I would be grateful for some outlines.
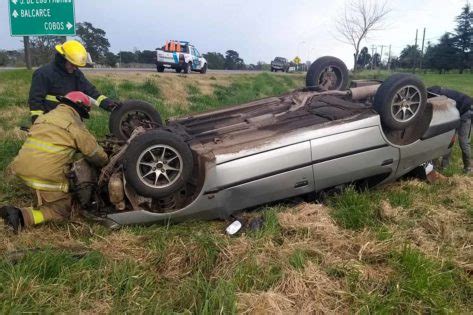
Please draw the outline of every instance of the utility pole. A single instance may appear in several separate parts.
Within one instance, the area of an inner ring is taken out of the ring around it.
[[[374,59],[375,49],[376,49],[378,48],[374,45],[372,45],[371,48],[372,53],[371,56],[371,70],[375,69],[374,68],[374,61],[373,63]]]
[[[31,59],[31,55],[30,46],[29,36],[24,36],[23,39],[24,44],[25,62],[27,69],[30,70],[32,69]]]
[[[388,48],[386,47],[389,47],[385,45],[381,45],[381,51],[380,60],[380,64],[382,64],[383,55],[384,47]]]
[[[424,27],[422,43],[421,57],[420,64],[420,70],[422,70],[423,66],[424,50],[425,40],[426,32],[426,28]]]
[[[415,57],[417,57],[417,53],[418,49],[417,50],[418,44],[418,29],[416,29],[415,46],[414,44],[415,52],[415,53],[413,57],[413,73],[415,73],[416,69],[417,58]]]
[[[388,62],[387,67],[389,72],[391,69],[391,49],[392,45],[389,45],[389,51]]]

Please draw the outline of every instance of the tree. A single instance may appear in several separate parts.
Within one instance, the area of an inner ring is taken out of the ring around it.
[[[455,31],[454,43],[455,47],[459,50],[459,67],[460,73],[463,73],[464,69],[471,67],[471,59],[473,40],[473,13],[468,2],[462,9],[462,13],[456,18],[457,24]]]
[[[401,52],[399,59],[401,67],[406,68],[415,68],[415,63],[419,61],[422,56],[422,52],[420,50],[417,45],[407,45]]]
[[[372,58],[371,61],[373,67],[376,68],[380,67],[381,63],[381,55],[379,53],[375,53]]]
[[[354,50],[354,70],[357,71],[357,62],[361,44],[372,32],[381,30],[385,27],[384,22],[391,10],[387,6],[387,1],[365,0],[352,0],[346,3],[344,13],[344,15],[339,18],[336,24],[336,30],[341,41],[352,46]]]
[[[360,52],[357,61],[357,67],[358,69],[362,69],[364,68],[371,63],[371,59],[372,57],[369,53],[369,51],[367,47],[363,47]]]
[[[122,64],[126,64],[133,63],[137,62],[136,55],[134,52],[126,51],[120,51],[118,54],[119,62]]]
[[[429,43],[425,56],[426,65],[430,68],[438,70],[439,74],[456,68],[459,66],[459,59],[460,51],[454,46],[455,39],[451,37],[451,33],[445,33],[441,38],[438,44],[433,46]]]
[[[207,60],[209,69],[218,69],[222,70],[225,69],[225,58],[221,53],[213,52],[208,52],[207,54],[203,54],[203,57]]]
[[[228,50],[227,52],[226,50],[225,63],[225,69],[230,70],[241,70],[245,68],[245,64],[243,60],[239,56],[238,52],[237,52],[233,50]]]
[[[76,32],[78,37],[80,38],[86,48],[92,59],[92,61],[99,63],[104,63],[106,54],[109,52],[110,44],[106,36],[106,32],[99,28],[95,28],[91,23],[87,22],[81,22],[83,23],[78,23]]]
[[[4,66],[8,65],[9,61],[9,59],[8,54],[4,51],[0,51],[0,66]]]
[[[30,40],[31,59],[33,65],[38,66],[42,65],[51,61],[52,57],[56,54],[55,45],[62,43],[62,38],[57,36],[39,36],[37,37],[32,37]]]
[[[399,57],[395,56],[392,56],[390,60],[388,65],[388,69],[392,69],[393,70],[397,69],[401,67]]]
[[[156,55],[156,51],[146,50],[142,51],[137,51],[135,52],[136,56],[136,59],[138,63],[147,64],[155,64],[157,56]]]
[[[115,54],[111,52],[107,52],[105,55],[105,65],[109,66],[113,68],[116,67],[119,60],[119,59],[118,55],[115,55]]]
[[[264,71],[270,71],[271,65],[263,61],[258,61],[256,65],[255,64],[255,69],[253,70]]]

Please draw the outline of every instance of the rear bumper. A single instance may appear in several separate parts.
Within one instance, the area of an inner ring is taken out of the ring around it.
[[[164,66],[166,68],[170,68],[174,69],[183,67],[182,66],[182,63],[177,63],[165,62],[161,62],[159,61],[155,63],[158,67],[160,66]]]

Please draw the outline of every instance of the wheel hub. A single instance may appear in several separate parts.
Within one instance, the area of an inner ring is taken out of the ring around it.
[[[142,182],[147,185],[154,188],[165,188],[173,184],[180,176],[182,172],[182,158],[178,152],[173,148],[166,145],[156,145],[144,151],[138,160],[137,169],[139,175]]]
[[[412,86],[406,86],[397,91],[393,100],[391,107],[392,113],[395,120],[401,122],[405,122],[409,121],[415,117],[420,107],[421,97],[420,91],[416,87]]]

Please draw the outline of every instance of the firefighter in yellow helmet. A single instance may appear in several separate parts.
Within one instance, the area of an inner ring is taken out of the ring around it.
[[[28,186],[36,191],[38,201],[36,207],[20,209],[12,206],[5,206],[0,209],[0,216],[16,233],[22,227],[29,227],[49,221],[66,220],[71,214],[72,202],[67,175],[74,160],[75,153],[81,153],[89,163],[97,167],[101,167],[107,163],[108,159],[107,155],[91,133],[87,129],[83,120],[89,118],[89,113],[91,106],[91,99],[82,92],[70,92],[64,97],[58,97],[59,105],[53,110],[37,119],[31,128],[27,139],[12,164],[13,172]]]
[[[36,70],[33,75],[28,101],[30,108],[32,123],[39,116],[44,114],[54,109],[59,104],[56,98],[58,96],[63,96],[72,91],[80,91],[89,96],[97,100],[99,106],[107,111],[111,111],[119,105],[100,93],[93,84],[89,82],[78,68],[86,66],[88,59],[88,54],[85,48],[80,42],[73,40],[69,40],[62,44],[56,46],[56,54],[54,60],[50,63]]]

